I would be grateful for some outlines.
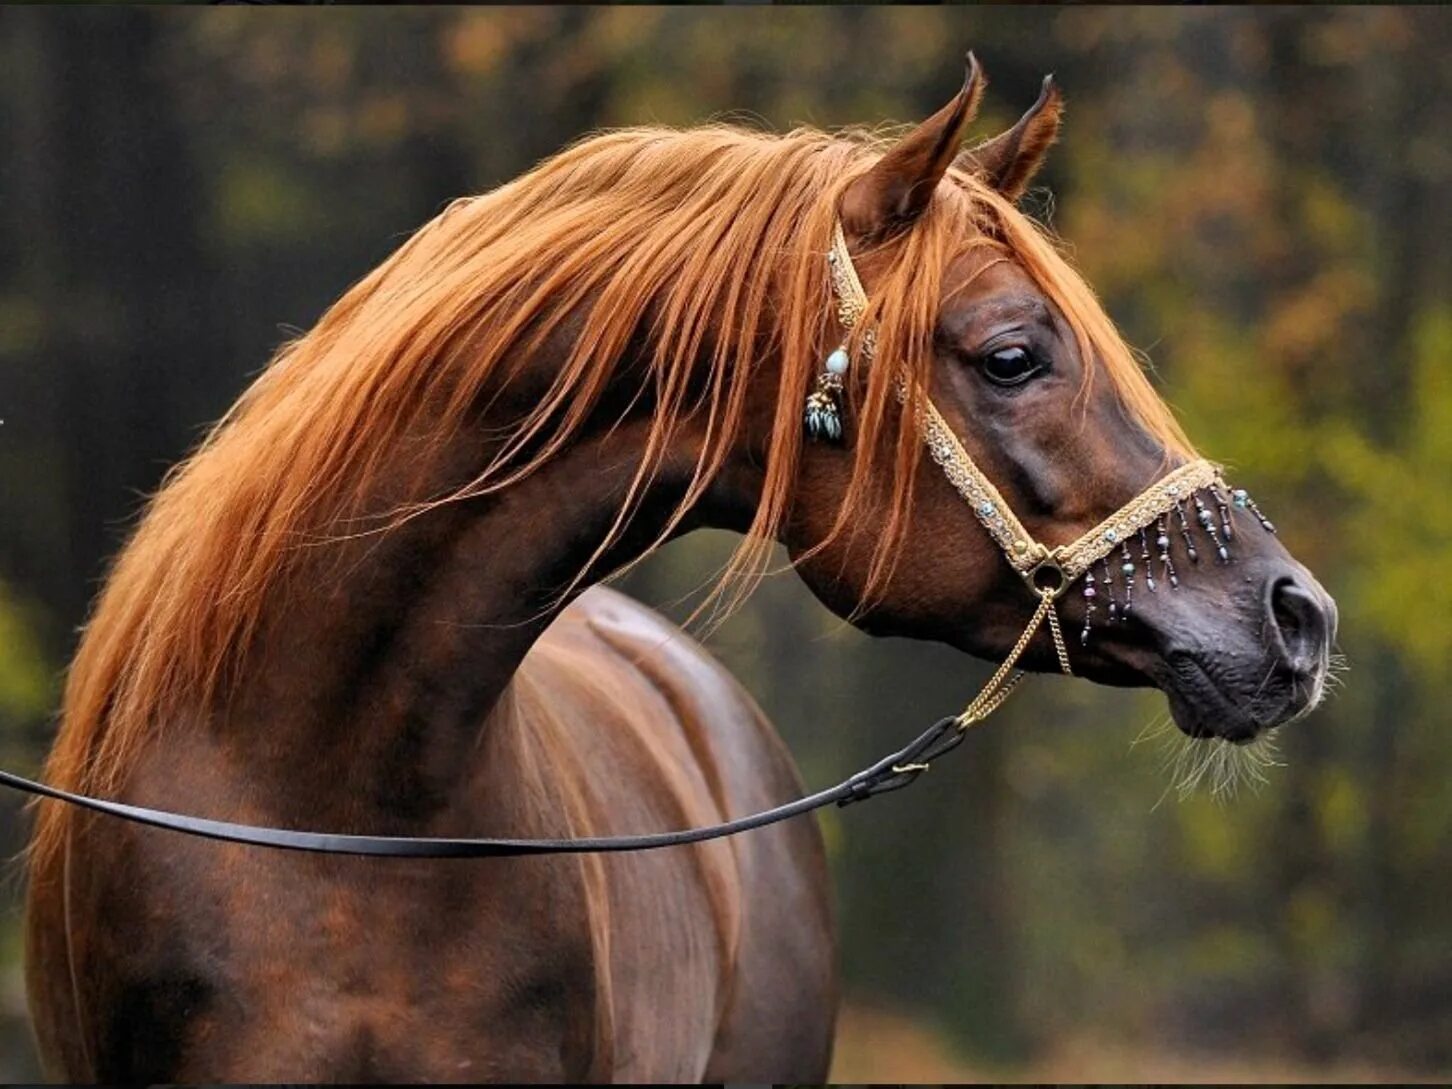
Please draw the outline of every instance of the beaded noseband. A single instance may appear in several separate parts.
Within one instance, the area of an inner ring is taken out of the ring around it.
[[[1160,478],[1096,526],[1068,544],[1052,548],[1034,539],[977,465],[932,402],[926,395],[914,405],[927,451],[1040,602],[1019,640],[985,687],[958,718],[961,729],[980,721],[996,708],[1025,675],[1014,666],[1041,625],[1048,624],[1062,672],[1073,674],[1054,603],[1080,579],[1087,612],[1080,643],[1087,645],[1101,587],[1108,598],[1107,617],[1112,624],[1130,615],[1136,574],[1142,570],[1146,589],[1157,592],[1154,568],[1156,560],[1171,590],[1179,589],[1179,578],[1171,554],[1171,518],[1183,539],[1188,560],[1197,565],[1200,555],[1186,503],[1193,505],[1194,518],[1218,563],[1230,563],[1231,506],[1248,510],[1269,533],[1276,530],[1245,491],[1227,487],[1220,466],[1203,459],[1186,462]],[[841,396],[851,360],[845,338],[827,357],[815,390],[807,398],[804,421],[809,437],[839,443],[844,433]],[[837,221],[827,261],[838,321],[845,334],[852,331],[868,307],[868,297],[854,266],[841,224]],[[863,362],[871,362],[877,345],[873,330],[866,330],[860,341]],[[895,387],[900,403],[908,402],[908,382],[899,374]],[[1121,602],[1114,594],[1114,552],[1124,588]],[[1149,529],[1154,526],[1157,556],[1151,556]],[[1130,550],[1137,543],[1138,558]]]

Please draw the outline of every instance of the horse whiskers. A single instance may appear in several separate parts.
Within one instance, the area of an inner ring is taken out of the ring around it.
[[[1172,790],[1182,802],[1202,789],[1219,802],[1232,799],[1243,786],[1254,791],[1268,783],[1268,769],[1285,765],[1279,758],[1279,745],[1274,731],[1267,731],[1248,743],[1237,743],[1218,738],[1192,738],[1170,727],[1170,718],[1163,717],[1150,723],[1131,744],[1131,749],[1144,741],[1160,739],[1162,748],[1161,769],[1169,779],[1166,789],[1155,804],[1155,809]]]
[[[1163,714],[1152,719],[1145,725],[1131,742],[1129,747],[1131,751],[1143,743],[1162,738],[1173,727],[1172,718],[1167,714]]]
[[[1324,689],[1328,692],[1341,689],[1345,685],[1344,675],[1350,670],[1349,662],[1346,656],[1340,653],[1332,653],[1328,656],[1327,669],[1323,678]]]
[[[1170,715],[1160,715],[1146,723],[1130,743],[1130,751],[1149,741],[1158,742],[1161,752],[1160,769],[1170,781],[1152,809],[1157,808],[1172,791],[1182,801],[1202,790],[1218,801],[1230,800],[1243,786],[1255,792],[1269,782],[1268,773],[1271,768],[1285,766],[1280,758],[1278,729],[1267,730],[1249,742],[1237,743],[1218,738],[1193,738],[1174,728]],[[1345,654],[1332,652],[1329,656],[1325,673],[1313,686],[1313,697],[1285,725],[1298,721],[1343,687],[1349,666]],[[1271,675],[1269,671],[1256,692],[1258,697]],[[1292,681],[1296,697],[1300,696],[1300,681]]]

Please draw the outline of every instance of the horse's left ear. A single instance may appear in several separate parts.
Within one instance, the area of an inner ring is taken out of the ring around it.
[[[989,186],[1011,201],[1017,201],[1024,193],[1058,134],[1062,116],[1063,98],[1051,74],[1045,78],[1037,101],[1012,128],[976,147],[964,151],[955,165],[982,178]]]
[[[872,168],[849,185],[842,196],[839,209],[844,229],[857,237],[880,236],[911,224],[927,207],[936,188],[958,152],[964,130],[976,112],[985,82],[974,53],[967,53],[964,86],[953,100],[894,145]]]

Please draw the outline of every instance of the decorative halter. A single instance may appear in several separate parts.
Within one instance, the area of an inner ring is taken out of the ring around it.
[[[1228,488],[1219,465],[1203,459],[1187,462],[1160,478],[1095,527],[1068,544],[1051,548],[1033,538],[989,479],[980,470],[932,402],[926,395],[914,406],[927,451],[1040,602],[1021,636],[993,676],[957,718],[960,731],[980,721],[996,709],[1026,675],[1015,666],[1038,629],[1047,621],[1062,673],[1073,675],[1054,602],[1082,578],[1086,611],[1081,643],[1087,646],[1100,588],[1108,595],[1108,622],[1117,623],[1130,615],[1135,577],[1142,563],[1146,589],[1158,592],[1153,570],[1156,558],[1172,591],[1180,581],[1171,556],[1171,520],[1173,516],[1192,565],[1200,559],[1186,504],[1193,503],[1195,519],[1219,563],[1230,563],[1231,506],[1248,510],[1268,533],[1276,531],[1245,490]],[[810,438],[837,443],[843,438],[842,393],[850,359],[845,338],[827,357],[816,387],[806,400],[804,423]],[[853,330],[868,307],[868,297],[854,266],[840,221],[835,222],[828,265],[838,321],[845,333]],[[1116,549],[1124,586],[1122,602],[1115,598],[1111,566]],[[874,330],[866,330],[861,340],[861,356],[869,363],[876,353]],[[906,405],[910,391],[902,375],[895,381],[898,400]],[[1152,560],[1148,530],[1153,524],[1158,556]],[[1092,568],[1101,565],[1101,577],[1097,581]],[[1137,541],[1138,564],[1130,546]]]

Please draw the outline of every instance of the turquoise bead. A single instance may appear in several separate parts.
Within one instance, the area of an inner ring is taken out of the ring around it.
[[[847,372],[849,365],[849,358],[845,350],[839,347],[830,353],[825,364],[827,371],[836,375],[843,375]]]

